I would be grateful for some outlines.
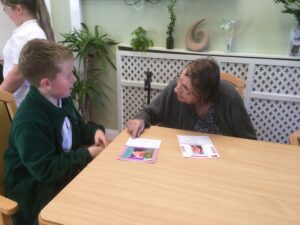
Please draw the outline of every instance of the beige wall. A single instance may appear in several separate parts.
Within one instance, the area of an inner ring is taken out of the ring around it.
[[[51,14],[53,27],[56,38],[58,41],[62,40],[61,32],[62,33],[66,33],[70,32],[71,28],[70,12],[69,8],[70,8],[69,4],[69,0],[51,0]]]
[[[193,22],[206,17],[206,24],[202,27],[208,30],[210,38],[208,51],[224,51],[224,32],[219,28],[223,18],[227,19],[233,18],[239,21],[239,27],[237,32],[237,36],[232,49],[234,52],[251,53],[276,54],[287,54],[288,48],[288,40],[291,28],[296,24],[294,17],[290,15],[281,13],[282,6],[273,2],[272,0],[177,0],[176,13],[177,17],[175,31],[174,35],[175,39],[175,48],[185,48],[184,40],[186,32]],[[166,6],[169,1],[163,0],[158,4],[145,3],[144,9],[137,11],[132,7],[126,6],[123,0],[83,0],[83,18],[86,23],[92,26],[98,23],[103,29],[103,31],[109,34],[115,39],[120,42],[129,43],[131,38],[131,32],[139,25],[144,27],[154,41],[155,46],[165,46],[166,31],[169,20],[169,14]]]
[[[8,17],[5,12],[4,12],[1,7],[0,14],[0,60],[4,59],[2,54],[3,48],[6,42],[9,38],[12,32],[15,27],[15,26],[11,20]],[[2,7],[1,3],[0,6]]]

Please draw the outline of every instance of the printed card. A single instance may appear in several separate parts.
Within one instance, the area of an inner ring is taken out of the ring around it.
[[[148,139],[140,138],[134,138],[136,139],[129,138],[126,144],[121,151],[121,152],[118,158],[120,160],[134,161],[137,162],[154,163],[156,160],[161,141],[159,140]]]
[[[219,153],[218,152],[208,136],[193,136],[181,135],[177,135],[178,140],[182,153],[183,157],[187,157],[206,158],[216,158],[220,157]]]

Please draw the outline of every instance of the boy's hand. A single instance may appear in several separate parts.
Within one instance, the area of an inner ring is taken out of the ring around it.
[[[145,126],[145,122],[143,120],[139,119],[132,119],[134,120],[129,120],[127,124],[127,129],[130,134],[133,138],[139,137],[142,133],[144,130]]]
[[[105,135],[103,131],[99,129],[95,132],[95,134],[94,138],[95,146],[98,146],[103,145],[105,148],[107,145],[107,140]]]
[[[93,158],[94,158],[100,153],[101,153],[104,148],[103,146],[98,146],[95,145],[88,147],[88,150],[90,154],[92,157]]]

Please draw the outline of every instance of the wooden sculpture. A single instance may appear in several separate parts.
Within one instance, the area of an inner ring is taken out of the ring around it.
[[[208,32],[204,29],[199,29],[199,25],[203,22],[205,21],[205,18],[194,23],[189,29],[186,35],[186,49],[192,51],[200,51],[205,48],[208,42]]]

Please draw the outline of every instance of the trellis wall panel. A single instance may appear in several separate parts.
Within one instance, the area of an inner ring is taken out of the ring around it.
[[[118,93],[119,99],[118,106],[119,114],[119,131],[126,126],[126,122],[142,109],[147,102],[147,91],[144,90],[144,81],[146,77],[145,71],[151,71],[153,74],[151,86],[151,100],[168,84],[168,82],[178,75],[183,67],[192,60],[208,57],[213,57],[219,62],[221,70],[232,73],[246,82],[246,86],[244,94],[244,102],[257,133],[259,140],[262,140],[281,143],[288,143],[288,135],[300,127],[300,58],[269,56],[256,56],[231,54],[195,53],[194,52],[159,49],[154,48],[149,51],[144,53],[131,51],[129,47],[119,46],[117,55]]]

